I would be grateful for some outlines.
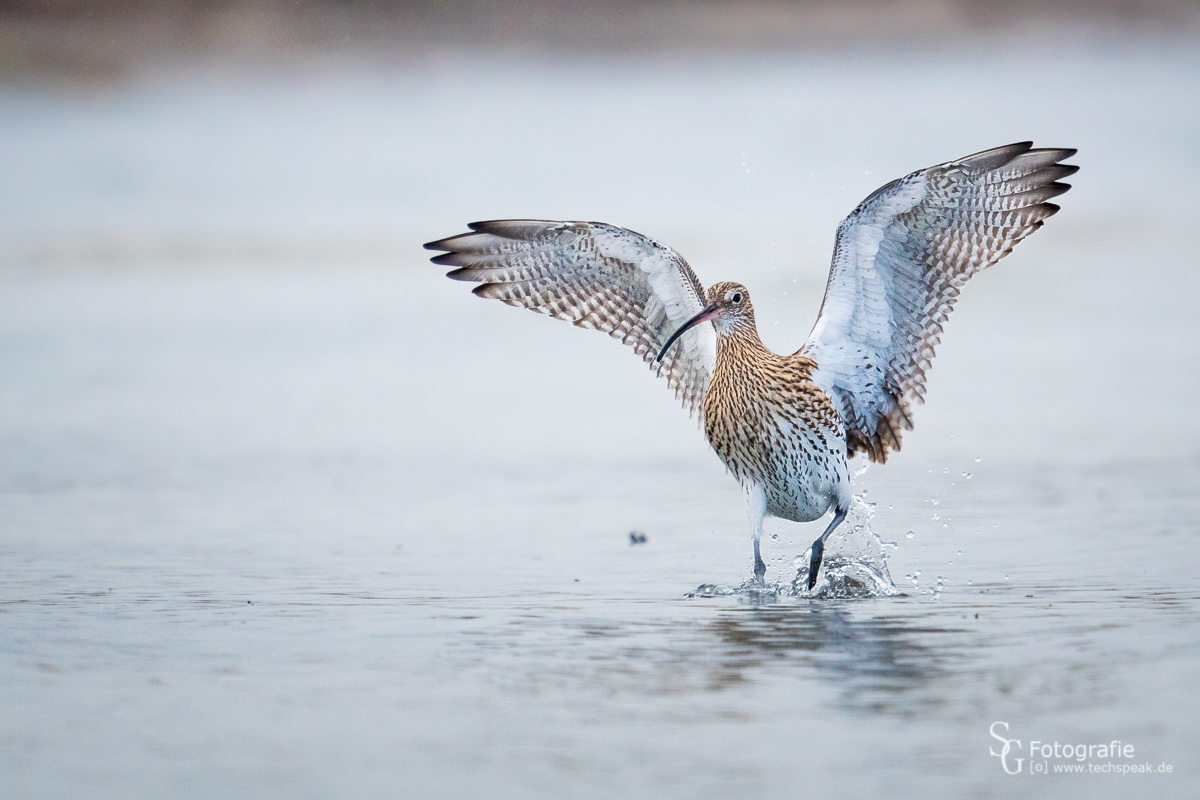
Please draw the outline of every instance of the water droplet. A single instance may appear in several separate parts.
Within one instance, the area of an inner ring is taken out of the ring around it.
[[[920,570],[916,570],[914,573],[915,576],[918,576],[922,573],[921,572]]]
[[[935,520],[939,520],[940,518],[940,514],[935,512],[930,519]]]
[[[967,583],[968,585],[972,585],[972,581],[969,579],[968,578]]]
[[[972,478],[972,473],[968,472],[969,471],[964,471],[962,474],[963,477],[969,480]]]
[[[1009,575],[1005,575],[1004,578],[1005,580],[1009,580],[1010,578],[1010,576]]]
[[[934,497],[935,498],[931,498],[931,504],[935,506],[940,505],[940,502]]]
[[[778,541],[779,537],[777,533],[773,533],[772,535],[771,533],[771,539],[774,541]]]
[[[958,550],[957,553],[958,556],[960,556],[962,555],[962,551],[960,550]]]
[[[915,534],[912,530],[909,530],[906,534],[906,538],[911,539],[913,538]]]
[[[949,527],[948,522],[944,523],[942,525],[943,528],[947,528]]]
[[[974,459],[976,464],[981,462],[981,458],[979,457],[977,457]]]
[[[944,467],[943,472],[945,473],[949,473],[949,467]]]

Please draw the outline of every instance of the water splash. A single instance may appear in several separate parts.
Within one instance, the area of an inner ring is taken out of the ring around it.
[[[887,566],[888,548],[895,548],[895,544],[885,542],[871,529],[870,522],[875,513],[875,506],[856,494],[843,526],[829,538],[817,581],[811,592],[807,591],[809,552],[798,558],[798,572],[792,584],[797,594],[819,597],[867,597],[892,596],[899,593],[892,580]]]
[[[772,582],[750,579],[738,586],[707,584],[698,587],[687,597],[738,597],[753,603],[772,603],[788,598],[818,598],[829,599],[897,596],[902,593],[894,585],[887,565],[888,549],[895,549],[897,544],[883,541],[871,528],[870,522],[875,513],[875,506],[855,495],[846,520],[827,541],[825,553],[816,584],[811,592],[807,588],[811,550],[806,551],[794,559],[795,577],[789,582]]]

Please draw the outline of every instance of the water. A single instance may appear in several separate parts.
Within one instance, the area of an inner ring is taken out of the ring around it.
[[[1194,51],[1165,47],[1123,52],[949,54],[913,61],[836,56],[697,62],[457,60],[430,66],[345,65],[259,78],[179,74],[98,89],[0,91],[0,138],[7,154],[0,198],[0,793],[7,797],[585,797],[739,795],[1025,796],[1034,791],[1077,797],[1191,796],[1200,788],[1198,662],[1198,331],[1192,224],[1200,113],[1191,102],[1200,65]],[[964,292],[902,454],[856,479],[874,504],[868,563],[885,565],[899,593],[794,592],[797,564],[823,526],[768,521],[766,592],[743,591],[752,560],[740,494],[671,397],[631,355],[605,337],[474,298],[427,263],[418,243],[458,231],[469,219],[520,214],[611,219],[679,246],[705,281],[736,277],[754,288],[766,343],[781,351],[800,343],[817,309],[836,220],[880,183],[924,163],[1027,136],[1080,149],[1083,168],[1048,228]],[[1133,743],[1137,758],[1173,771],[1146,775],[1003,773],[993,725],[1020,742]],[[552,97],[587,84],[596,108],[618,108],[631,91],[646,120],[590,114],[588,127],[551,113],[527,117],[500,88]],[[995,72],[1038,89],[998,120],[983,86]],[[490,128],[453,123],[468,95]],[[866,79],[886,68],[909,96]],[[954,108],[910,100],[960,96]]]

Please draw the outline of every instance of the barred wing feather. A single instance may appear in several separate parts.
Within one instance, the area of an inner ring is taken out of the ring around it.
[[[911,430],[911,402],[924,403],[925,382],[943,326],[963,285],[976,273],[996,263],[1059,209],[1047,201],[1071,188],[1058,180],[1076,172],[1078,167],[1057,163],[1075,154],[1074,149],[1034,149],[1029,141],[989,150],[910,174],[883,187],[864,200],[839,226],[831,270],[822,307],[813,330],[800,352],[817,362],[813,380],[835,403],[847,428],[848,457],[861,449],[877,462],[886,461],[889,449],[900,450],[901,430]]]
[[[631,347],[663,377],[691,414],[701,409],[716,358],[716,334],[711,324],[693,327],[657,365],[653,359],[676,329],[703,309],[704,289],[688,265],[676,251],[633,231],[601,223],[524,220],[498,220],[470,224],[471,232],[424,245],[428,249],[446,251],[432,259],[435,263],[459,267],[447,274],[453,279],[479,282],[473,293],[569,321],[578,326],[604,331]]]

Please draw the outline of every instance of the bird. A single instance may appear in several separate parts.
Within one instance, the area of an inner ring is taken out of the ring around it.
[[[861,452],[878,464],[900,450],[903,433],[913,429],[913,405],[924,403],[926,378],[946,322],[965,283],[978,272],[995,264],[1060,209],[1049,201],[1071,188],[1061,180],[1079,169],[1063,162],[1078,153],[1074,148],[1036,148],[1028,140],[990,149],[910,173],[883,186],[864,199],[839,225],[825,293],[812,331],[797,352],[779,356],[761,343],[749,291],[739,282],[718,282],[705,289],[685,259],[673,249],[635,231],[600,222],[506,219],[470,223],[468,232],[427,243],[435,264],[454,267],[448,278],[476,283],[473,294],[605,332],[630,347],[669,385],[690,415],[697,416],[708,442],[743,490],[751,530],[755,578],[761,583],[766,570],[760,546],[766,516],[797,522],[817,521],[832,509],[832,518],[809,550],[808,591],[815,587],[826,541],[845,519],[853,501],[848,460]]]

